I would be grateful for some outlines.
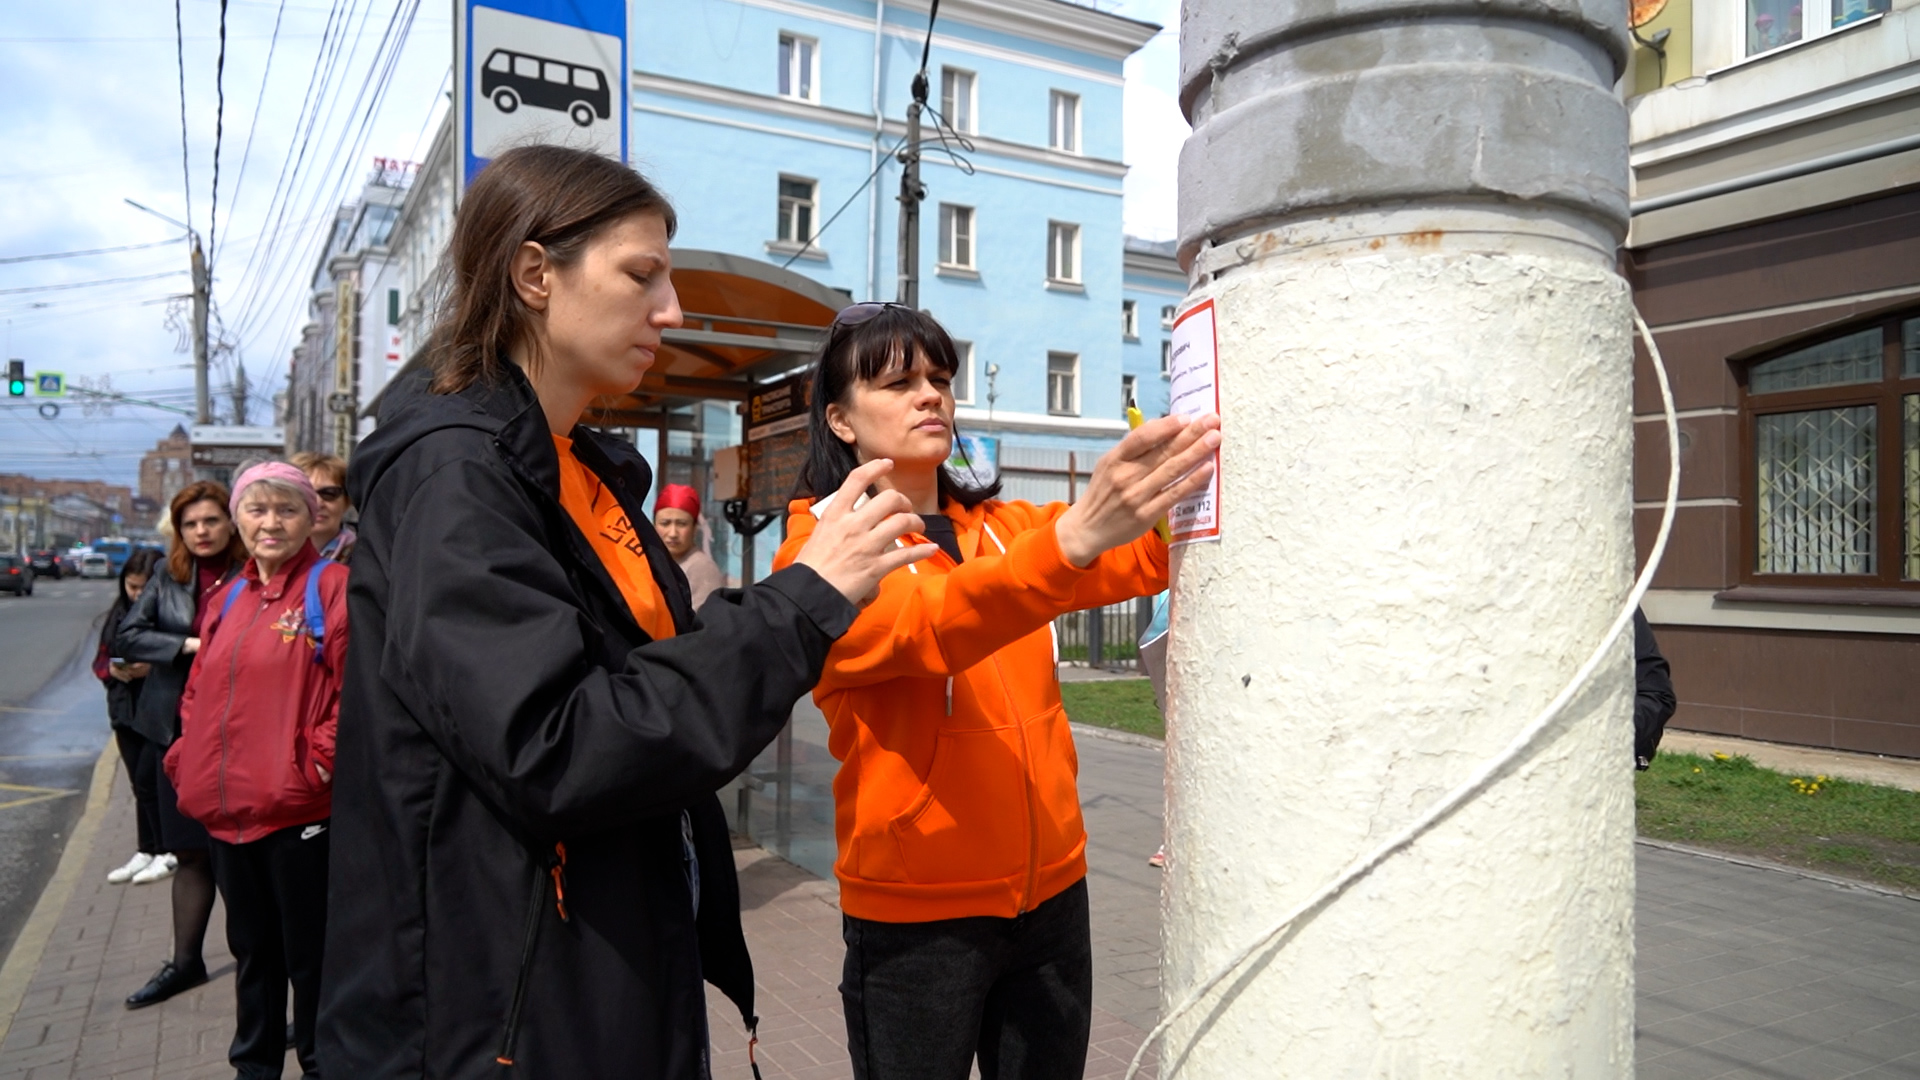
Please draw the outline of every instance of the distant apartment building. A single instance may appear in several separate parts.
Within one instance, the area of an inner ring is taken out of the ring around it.
[[[1679,415],[1683,487],[1672,543],[1644,606],[1673,667],[1680,703],[1674,726],[1776,741],[1920,757],[1920,523],[1920,4],[1912,0],[1672,0],[1642,27],[1629,79],[1634,217],[1622,264],[1672,374]],[[1636,372],[1636,518],[1643,554],[1658,522],[1668,460],[1657,390],[1644,351]]]
[[[45,547],[61,547],[119,533],[145,534],[151,523],[133,520],[134,496],[130,488],[98,481],[43,479],[17,474],[0,474],[0,551],[10,552]]]

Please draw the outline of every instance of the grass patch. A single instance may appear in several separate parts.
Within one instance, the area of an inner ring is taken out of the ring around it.
[[[1761,856],[1780,862],[1920,892],[1920,792],[1814,775],[1796,776],[1759,767],[1743,756],[1662,753],[1637,780],[1636,799],[1639,833],[1652,838]]]
[[[1150,680],[1142,678],[1118,680],[1062,683],[1061,692],[1066,712],[1071,721],[1125,731],[1157,738],[1165,738],[1165,723],[1156,705]]]
[[[1920,892],[1920,792],[1814,775],[1793,775],[1762,768],[1743,756],[1661,753],[1648,771],[1636,775],[1637,826],[1642,836],[1706,848],[1748,854],[1791,865]],[[1061,693],[1070,720],[1164,739],[1166,730],[1147,679],[1062,683]]]

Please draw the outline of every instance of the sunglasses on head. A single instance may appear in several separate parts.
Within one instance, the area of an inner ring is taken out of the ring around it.
[[[915,310],[909,306],[892,302],[861,302],[846,307],[837,314],[830,328],[830,337],[845,328],[859,325],[876,317],[888,309]]]

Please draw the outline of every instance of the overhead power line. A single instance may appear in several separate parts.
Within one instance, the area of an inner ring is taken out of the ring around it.
[[[207,250],[207,259],[210,269],[213,262],[216,242],[220,167],[224,125],[224,65],[226,53],[227,25],[227,0],[220,0],[219,25],[219,46],[216,65],[216,133],[213,158],[211,200]]]
[[[286,6],[286,0],[281,0],[264,66],[260,88],[249,126],[249,130],[233,191],[232,204],[239,207],[251,152],[251,148],[265,101],[265,93],[271,72]]]
[[[177,269],[150,274],[98,280],[4,289],[0,289],[0,295],[13,295],[27,293],[58,291],[108,285],[152,280],[187,273],[186,269]]]
[[[165,240],[95,249],[19,256],[0,257],[0,265],[6,265],[37,261],[54,260],[125,252],[155,248],[179,243],[187,237],[183,236]]]
[[[176,28],[176,51],[180,108],[181,134],[181,157],[184,193],[186,202],[186,219],[190,226],[192,220],[188,136],[184,75],[184,36],[180,0],[175,0]]]

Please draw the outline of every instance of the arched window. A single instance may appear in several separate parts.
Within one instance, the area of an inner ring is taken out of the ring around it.
[[[1743,580],[1756,585],[1800,585],[1920,590],[1920,310],[1911,309],[1799,340],[1757,358],[1739,373],[1743,385],[1744,501],[1746,508]]]

